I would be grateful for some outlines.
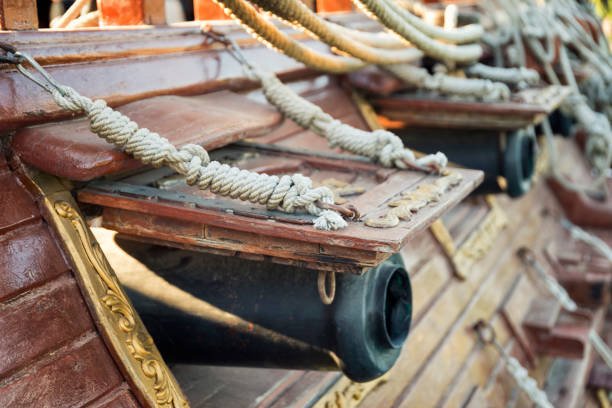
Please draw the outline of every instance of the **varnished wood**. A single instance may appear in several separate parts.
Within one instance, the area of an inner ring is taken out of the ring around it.
[[[242,96],[226,91],[194,97],[162,96],[131,103],[121,107],[117,110],[126,115],[141,127],[156,132],[166,138],[177,147],[190,143],[197,143],[209,151],[243,138],[258,136],[269,131],[281,122],[282,117],[274,108],[250,100]],[[45,125],[24,129],[16,134],[13,139],[12,148],[24,162],[52,174],[72,180],[85,181],[122,171],[132,170],[142,166],[141,162],[130,157],[115,146],[106,142],[91,131],[88,118],[72,121]],[[238,110],[242,115],[234,114]]]

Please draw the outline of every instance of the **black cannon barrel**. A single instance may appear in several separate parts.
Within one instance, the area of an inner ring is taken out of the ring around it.
[[[399,133],[406,146],[425,153],[445,152],[450,161],[463,166],[485,171],[485,179],[475,193],[482,194],[506,192],[510,197],[518,197],[528,192],[531,187],[535,171],[536,149],[536,139],[533,131],[525,129],[511,132],[497,132],[476,130],[470,131],[461,130],[427,129],[415,129],[411,128]],[[506,189],[502,189],[498,180],[501,175],[505,179]]]
[[[412,310],[412,298],[409,276],[403,266],[401,257],[397,255],[361,276],[336,273],[336,295],[332,305],[322,304],[317,289],[318,272],[308,269],[154,246],[121,240],[121,246],[167,282],[168,288],[145,289],[127,285],[129,295],[165,359],[169,362],[200,364],[328,370],[341,370],[354,381],[369,381],[382,375],[394,365],[410,329]],[[167,297],[170,286],[180,289],[184,295]]]

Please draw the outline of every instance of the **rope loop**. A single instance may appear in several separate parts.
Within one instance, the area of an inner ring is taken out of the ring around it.
[[[331,305],[334,301],[336,290],[336,279],[335,272],[331,271],[322,271],[322,270],[318,272],[317,286],[320,298],[323,304],[327,305]],[[329,293],[327,290],[327,284],[329,280]]]

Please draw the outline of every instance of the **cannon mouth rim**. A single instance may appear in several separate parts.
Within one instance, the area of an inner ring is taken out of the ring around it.
[[[412,291],[409,274],[401,265],[389,265],[393,270],[388,276],[384,285],[383,306],[383,312],[382,314],[383,322],[382,326],[385,338],[391,348],[398,349],[402,347],[409,334],[412,320]],[[404,309],[405,314],[402,314],[402,309]]]

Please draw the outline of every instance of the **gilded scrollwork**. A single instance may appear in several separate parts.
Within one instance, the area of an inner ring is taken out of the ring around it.
[[[83,219],[69,201],[59,200],[52,205],[59,216],[69,221],[75,231],[82,250],[104,287],[103,295],[99,300],[115,318],[116,325],[124,338],[124,345],[144,376],[152,382],[151,386],[155,394],[155,406],[167,408],[186,408],[188,404],[168,370],[155,347],[153,340],[140,321],[127,296],[116,279],[112,270],[98,244],[92,239],[88,228]]]

